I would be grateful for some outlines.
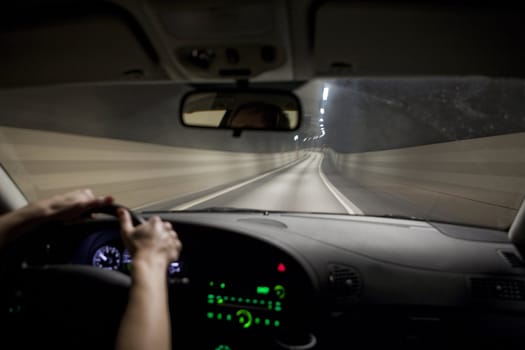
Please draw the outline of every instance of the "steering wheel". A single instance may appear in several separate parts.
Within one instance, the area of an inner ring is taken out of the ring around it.
[[[113,348],[119,324],[127,303],[131,277],[121,272],[106,270],[90,266],[61,264],[56,265],[30,266],[22,264],[19,269],[5,273],[0,284],[0,303],[2,307],[0,314],[0,325],[5,336],[1,344],[16,344],[16,348],[46,348],[50,347],[85,348]],[[96,213],[102,213],[113,216],[117,216],[117,211],[122,205],[114,204],[96,209]],[[131,210],[126,208],[130,213],[134,225],[139,225],[145,221]]]
[[[134,226],[137,226],[145,222],[145,221],[142,217],[137,214],[132,210],[122,205],[118,204],[111,204],[101,207],[97,208],[93,213],[98,213],[105,214],[117,217],[118,216],[117,211],[120,208],[126,209],[130,214],[132,222]]]

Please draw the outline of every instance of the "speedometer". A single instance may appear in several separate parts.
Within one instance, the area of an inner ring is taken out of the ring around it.
[[[92,265],[101,268],[111,270],[119,270],[120,265],[121,257],[120,251],[115,247],[111,246],[103,246],[94,253],[92,261]]]

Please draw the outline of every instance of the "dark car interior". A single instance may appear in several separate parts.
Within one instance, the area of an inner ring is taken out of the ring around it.
[[[443,224],[384,218],[359,218],[330,215],[259,213],[232,214],[166,213],[161,216],[173,223],[186,247],[176,268],[168,271],[174,345],[180,348],[213,348],[223,343],[236,348],[286,348],[299,345],[322,349],[343,348],[348,341],[357,346],[437,347],[463,345],[520,347],[523,340],[524,265],[515,248],[502,232]],[[59,346],[67,344],[109,347],[125,304],[127,289],[130,283],[117,222],[106,219],[82,224],[47,228],[23,241],[9,255],[9,271],[16,271],[3,298],[7,339],[16,334],[17,343],[27,345],[43,341]],[[123,260],[118,272],[91,267],[97,250],[103,247],[118,250]],[[30,329],[33,337],[24,336]]]
[[[414,349],[475,348],[523,349],[525,342],[525,264],[522,257],[525,247],[524,204],[507,230],[407,218],[270,211],[135,211],[137,223],[155,214],[172,223],[185,247],[179,261],[168,266],[169,298],[174,349],[236,350],[241,349],[317,349],[404,348]],[[211,87],[268,87],[286,89],[318,76],[379,76],[478,75],[525,78],[523,37],[525,22],[522,8],[509,2],[478,2],[284,1],[250,1],[241,6],[235,1],[112,1],[22,1],[5,6],[0,17],[0,87],[9,88],[65,83],[171,81],[188,83],[188,87],[205,91]],[[29,348],[112,348],[131,282],[129,269],[131,258],[120,238],[118,222],[110,210],[84,222],[45,224],[11,245],[1,256],[0,305],[0,349]],[[243,34],[223,43],[223,39],[240,27]],[[2,213],[13,209],[2,194]],[[68,41],[67,49],[55,43]]]

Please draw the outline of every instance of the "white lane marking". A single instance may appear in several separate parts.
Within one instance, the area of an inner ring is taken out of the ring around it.
[[[336,198],[349,214],[355,214],[360,215],[364,214],[362,210],[358,207],[338,190],[326,177],[323,173],[321,169],[321,165],[325,154],[320,154],[320,160],[318,165],[318,169],[319,175],[325,185],[335,198]]]
[[[288,167],[294,166],[302,162],[311,157],[310,154],[309,156],[282,167],[281,167],[270,172],[256,177],[238,184],[219,191],[179,205],[170,209],[175,211],[188,209],[194,206],[210,200],[227,193],[238,189],[249,184],[260,180],[264,178],[274,174]]]

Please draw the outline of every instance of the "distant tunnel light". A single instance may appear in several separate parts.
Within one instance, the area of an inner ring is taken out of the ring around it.
[[[326,101],[328,97],[329,92],[329,88],[328,87],[324,87],[323,89],[323,93],[322,98],[323,96],[323,101]]]
[[[297,135],[294,136],[294,141],[297,141],[299,138],[299,136]]]
[[[324,108],[320,108],[320,113],[323,114],[325,113],[325,109]]]
[[[320,122],[324,122],[324,119],[322,118],[319,119]]]

